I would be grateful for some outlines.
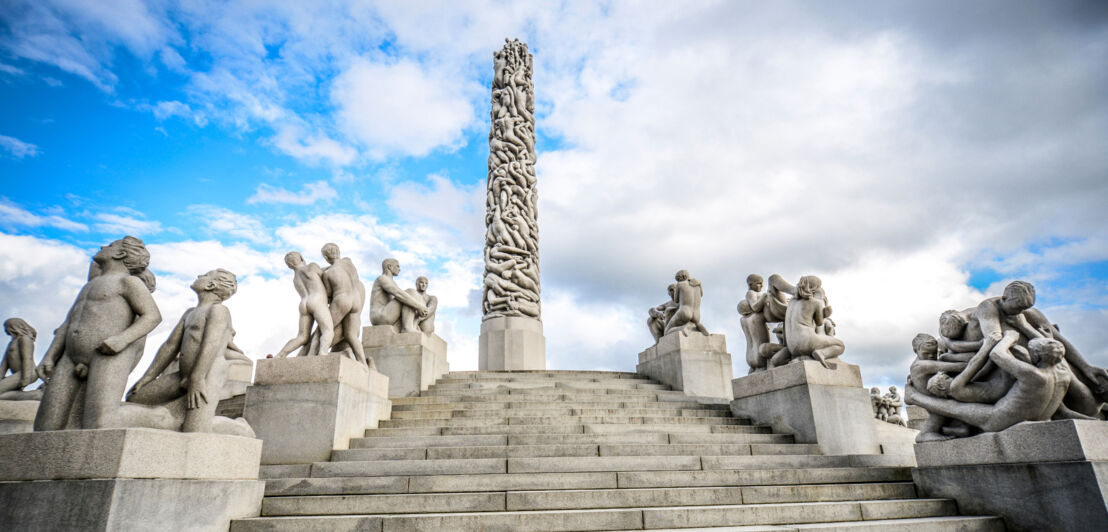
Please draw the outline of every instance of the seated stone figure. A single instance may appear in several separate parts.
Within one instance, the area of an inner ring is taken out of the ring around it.
[[[881,397],[886,409],[886,414],[884,421],[889,423],[903,426],[907,426],[906,419],[901,414],[901,409],[903,402],[896,386],[889,386],[888,393]]]
[[[421,276],[416,279],[416,287],[407,289],[406,292],[422,302],[423,302],[427,310],[427,314],[420,314],[415,309],[406,306],[401,308],[401,324],[411,322],[414,329],[418,330],[425,334],[433,334],[435,329],[434,325],[435,315],[437,308],[437,297],[427,293],[429,282],[426,277]]]
[[[676,299],[676,283],[671,283],[667,288],[670,299],[659,305],[649,309],[647,323],[649,329],[656,343],[664,335],[666,322],[669,320],[678,307]]]
[[[703,295],[703,288],[699,280],[691,278],[687,270],[679,270],[675,276],[676,284],[675,288],[677,308],[667,322],[664,333],[668,334],[678,331],[687,336],[690,331],[696,331],[706,335],[710,334],[706,328],[700,321],[700,306]]]
[[[769,342],[769,329],[765,317],[764,309],[769,295],[761,292],[764,280],[758,274],[752,274],[747,277],[748,290],[744,299],[739,302],[737,309],[741,317],[740,323],[746,339],[747,348],[746,357],[750,373],[766,369],[767,359],[761,356],[761,346]]]
[[[143,375],[126,396],[129,404],[120,409],[125,426],[137,426],[189,432],[219,432],[253,437],[253,432],[244,420],[232,420],[215,416],[215,411],[225,379],[228,365],[227,354],[233,335],[230,312],[222,303],[237,291],[236,276],[227,270],[216,269],[198,277],[191,287],[197,295],[198,305],[186,311]],[[176,371],[168,371],[175,362]]]
[[[828,369],[835,369],[838,365],[831,361],[843,353],[845,349],[844,343],[836,337],[828,335],[825,321],[830,313],[820,279],[815,276],[803,276],[796,286],[796,296],[790,300],[786,313],[785,326],[785,334],[788,350],[794,358],[812,358]]]
[[[401,332],[423,332],[417,325],[417,320],[425,319],[431,315],[423,298],[403,290],[396,284],[394,277],[400,273],[400,264],[395,258],[387,258],[382,263],[382,274],[375,280],[371,290],[370,301],[370,320],[372,325],[389,325]],[[407,308],[408,312],[403,311]]]
[[[33,327],[21,318],[10,318],[4,322],[4,330],[11,338],[0,365],[0,399],[19,400],[29,400],[40,399],[42,394],[41,390],[26,391],[25,388],[35,382],[38,378],[33,358],[34,344],[37,334]],[[7,375],[10,369],[12,375]]]
[[[119,417],[120,400],[126,388],[127,378],[141,356],[146,335],[160,323],[161,316],[145,281],[141,278],[151,258],[141,240],[128,236],[101,248],[93,258],[98,268],[78,295],[64,322],[55,332],[55,338],[37,371],[49,379],[34,422],[35,431],[75,428],[93,429],[125,426]]]

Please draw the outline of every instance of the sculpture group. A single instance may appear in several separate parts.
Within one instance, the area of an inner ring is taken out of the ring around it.
[[[1035,291],[1031,283],[1016,281],[1006,286],[1002,296],[988,298],[972,309],[944,311],[939,320],[940,338],[921,333],[911,342],[917,357],[912,363],[905,392],[905,401],[922,407],[930,413],[916,441],[933,441],[1003,430],[1020,422],[1056,419],[1105,419],[1104,406],[1108,399],[1108,371],[1090,364],[1043,313],[1034,307]]]
[[[907,426],[907,421],[906,416],[901,415],[902,399],[896,386],[890,386],[887,393],[882,395],[879,387],[872,387],[870,391],[871,404],[873,406],[875,418],[896,425]]]
[[[703,288],[699,280],[692,278],[687,270],[679,270],[675,276],[675,283],[670,284],[667,289],[670,299],[663,303],[650,309],[647,324],[656,342],[664,336],[673,332],[678,331],[687,336],[691,332],[698,332],[705,335],[709,334],[708,330],[700,321],[700,306],[703,295]]]
[[[740,322],[747,341],[746,357],[751,373],[774,368],[796,360],[813,359],[829,369],[838,367],[834,361],[845,351],[845,344],[835,336],[835,324],[831,318],[832,308],[822,287],[822,281],[814,275],[802,276],[794,287],[778,274],[770,275],[767,289],[763,293],[763,278],[755,273],[747,277],[748,290],[744,299],[739,302],[738,311],[741,316]],[[776,338],[776,343],[770,340],[770,331]]]

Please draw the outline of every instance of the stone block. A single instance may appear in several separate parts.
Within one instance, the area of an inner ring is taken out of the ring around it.
[[[39,401],[10,400],[0,400],[0,434],[7,434],[29,432],[33,430],[33,422],[39,406]]]
[[[828,370],[815,361],[798,361],[784,366],[734,379],[732,385],[735,399],[731,403],[731,410],[737,416],[750,418],[761,424],[770,425],[775,432],[793,434],[797,443],[816,443],[826,455],[862,454],[879,454],[880,449],[873,421],[873,411],[868,392],[862,386],[860,372],[857,366],[840,361],[836,370]]]
[[[664,336],[653,346],[640,353],[636,372],[668,385],[688,395],[732,399],[731,379],[733,375],[732,370],[731,356],[726,350],[725,336],[721,334],[705,335],[697,333],[686,334],[677,331]]]
[[[380,419],[387,419],[391,405],[388,400],[388,377],[342,355],[321,356],[258,360],[256,383],[247,389],[244,416],[263,443],[262,464],[296,464],[328,460],[333,449],[347,449],[351,439],[361,437],[367,428],[375,428]]]
[[[366,355],[373,358],[378,370],[389,377],[389,397],[401,397],[416,396],[449,371],[446,342],[440,337],[434,334],[412,333],[398,333],[391,325],[364,327],[362,337]]]
[[[914,405],[905,405],[908,427],[919,431],[929,417],[929,413],[924,408]]]
[[[492,371],[546,370],[545,352],[545,338],[543,334],[542,322],[536,319],[523,317],[497,317],[482,321],[479,339],[479,370]]]
[[[1009,531],[1029,531],[1108,530],[1108,422],[1065,420],[1021,423],[1004,431],[965,438],[916,444],[917,469],[912,472],[921,496],[955,499],[964,514],[1002,515]]]
[[[262,442],[257,439],[210,433],[186,433],[144,428],[69,430],[0,435],[0,481],[147,478],[174,479],[257,480]]]
[[[252,383],[254,364],[236,360],[228,363],[227,376],[224,386],[225,394],[230,397],[245,394],[246,387]]]

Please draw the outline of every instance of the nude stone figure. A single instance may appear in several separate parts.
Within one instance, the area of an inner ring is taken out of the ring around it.
[[[678,330],[687,337],[690,330],[695,330],[705,335],[709,335],[707,329],[700,321],[700,305],[703,294],[703,288],[699,280],[691,278],[687,270],[679,270],[675,276],[676,284],[675,292],[678,307],[666,324],[665,335]]]
[[[400,273],[400,264],[395,258],[387,258],[382,263],[382,274],[375,280],[371,289],[370,302],[370,321],[372,325],[391,325],[400,332],[421,332],[416,325],[416,319],[428,318],[430,311],[427,307],[425,300],[400,288],[396,283],[394,277]],[[408,315],[404,311],[405,307],[410,309]]]
[[[762,292],[763,281],[762,277],[756,274],[752,274],[747,277],[748,290],[744,299],[739,302],[737,310],[741,316],[740,323],[746,338],[747,351],[746,358],[751,373],[766,369],[766,359],[761,356],[761,346],[769,342],[769,331],[765,316],[764,309],[768,295]]]
[[[117,414],[129,374],[141,356],[145,336],[161,322],[161,315],[146,285],[138,276],[149,265],[150,255],[140,239],[126,237],[101,248],[93,259],[99,267],[100,273],[89,281],[78,295],[63,325],[56,334],[65,336],[53,343],[44,360],[43,371],[50,378],[33,425],[36,431],[65,429],[74,415],[74,428],[106,428],[122,426]]]
[[[1061,363],[1064,359],[1064,346],[1056,340],[1041,338],[1035,339],[1028,343],[1030,361],[1026,362],[1018,359],[1011,350],[1019,338],[1019,332],[1007,330],[989,353],[990,359],[1003,371],[1013,376],[1015,381],[1007,393],[994,404],[982,403],[969,403],[922,394],[911,385],[907,386],[905,397],[908,403],[921,406],[930,412],[960,420],[989,433],[1006,429],[1020,422],[1050,420],[1061,405],[1072,378],[1068,369]]]
[[[427,312],[425,316],[412,307],[406,306],[401,307],[401,314],[402,332],[420,331],[425,334],[432,334],[434,330],[434,321],[438,302],[437,297],[427,293],[429,282],[426,277],[421,276],[416,279],[416,287],[405,291],[425,304]]]
[[[33,383],[38,379],[33,358],[34,344],[37,334],[34,328],[24,320],[20,318],[10,318],[4,322],[4,331],[11,339],[0,362],[0,399],[4,399],[4,394],[10,392],[20,392]],[[10,369],[12,375],[7,375]]]
[[[295,289],[301,297],[298,310],[300,315],[297,336],[289,341],[277,354],[276,358],[285,358],[294,350],[310,342],[313,323],[318,325],[320,345],[334,345],[334,324],[328,304],[327,291],[322,278],[323,271],[317,264],[305,262],[299,252],[289,252],[285,257],[286,265],[294,271],[293,279]]]
[[[837,364],[830,362],[845,351],[845,344],[836,337],[827,335],[824,328],[824,321],[829,313],[822,291],[822,282],[817,276],[803,276],[796,286],[796,295],[788,304],[785,322],[785,333],[788,349],[795,358],[811,357],[829,369],[835,369]]]
[[[676,283],[671,283],[667,288],[670,299],[663,303],[650,309],[647,324],[656,343],[664,334],[666,324],[678,307],[676,299]]]
[[[150,405],[165,405],[183,397],[185,404],[185,412],[182,422],[173,422],[184,432],[212,432],[220,383],[211,382],[210,375],[218,363],[226,364],[226,352],[232,344],[233,331],[230,312],[223,303],[237,291],[237,278],[228,270],[218,269],[199,276],[191,286],[198,299],[197,306],[186,311],[156,355],[149,367],[128,393],[128,402]],[[123,416],[127,425],[144,426],[148,423],[137,422],[125,405]],[[165,372],[174,361],[178,363],[177,371]]]
[[[328,295],[330,313],[336,330],[332,345],[321,343],[319,352],[325,352],[343,344],[352,350],[357,360],[368,364],[370,368],[376,367],[372,360],[367,360],[360,340],[361,328],[361,314],[365,301],[365,288],[358,275],[357,269],[349,258],[341,257],[339,247],[333,243],[323,245],[321,251],[325,259],[331,265],[323,270],[322,280]]]

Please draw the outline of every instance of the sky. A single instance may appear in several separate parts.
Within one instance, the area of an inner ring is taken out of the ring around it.
[[[40,358],[82,284],[95,249],[128,233],[148,243],[163,322],[149,338],[145,366],[185,309],[196,303],[190,280],[216,267],[237,273],[240,291],[229,300],[239,345],[254,359],[276,352],[296,331],[298,299],[282,256],[293,249],[320,263],[322,244],[335,241],[371,284],[386,256],[400,259],[402,288],[425,274],[440,302],[437,323],[453,370],[477,370],[491,56],[508,37],[527,41],[534,56],[543,314],[548,368],[634,371],[638,354],[652,343],[645,309],[663,302],[675,271],[686,268],[704,284],[703,321],[711,332],[726,334],[736,376],[746,374],[745,344],[736,309],[748,273],[821,276],[849,362],[860,365],[866,385],[903,385],[916,332],[937,333],[939,313],[972,306],[1017,278],[1035,283],[1040,307],[1094,364],[1108,365],[1108,3],[1092,1],[870,2],[496,2],[4,0],[0,13],[0,317],[22,316],[40,331],[35,354]]]

